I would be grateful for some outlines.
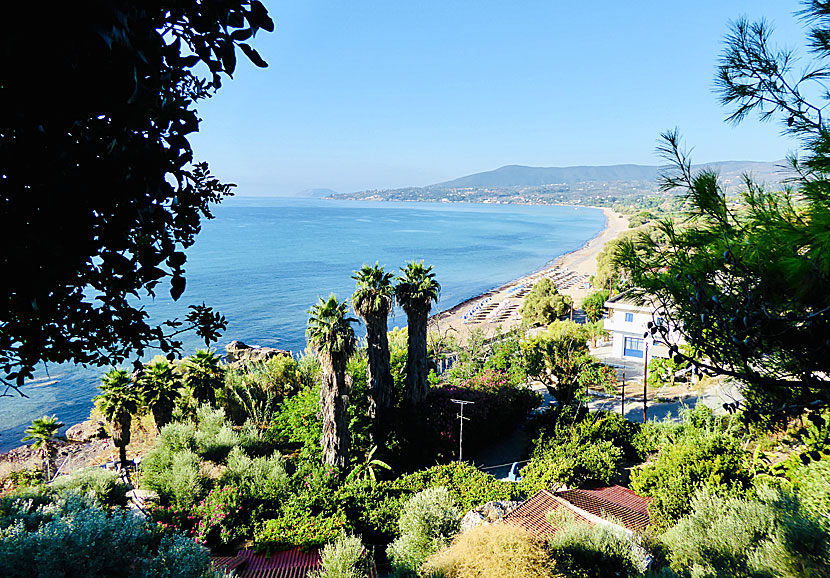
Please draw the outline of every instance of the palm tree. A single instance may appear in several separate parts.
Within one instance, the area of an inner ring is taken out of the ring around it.
[[[387,410],[392,404],[393,384],[390,366],[390,355],[388,339],[388,316],[392,309],[393,301],[392,273],[387,273],[377,263],[373,266],[365,265],[351,277],[357,281],[356,290],[352,297],[352,305],[355,311],[365,322],[367,330],[368,376],[369,404],[369,417],[380,422],[386,417]]]
[[[103,376],[102,385],[98,388],[103,392],[94,399],[108,424],[113,443],[119,448],[120,459],[122,468],[126,468],[127,463],[126,454],[126,448],[130,441],[130,432],[132,417],[138,411],[139,397],[133,383],[130,373],[122,369],[112,369]]]
[[[412,404],[417,404],[424,400],[428,394],[427,347],[427,324],[432,302],[437,302],[440,291],[440,284],[435,280],[432,266],[424,267],[423,262],[412,261],[401,268],[402,274],[396,279],[395,296],[397,301],[407,314],[408,326],[408,349],[405,399]]]
[[[339,302],[333,294],[326,300],[319,298],[319,302],[310,308],[306,336],[309,344],[319,356],[322,368],[321,406],[322,416],[322,443],[324,463],[341,469],[345,467],[349,449],[349,438],[347,409],[348,401],[348,387],[346,381],[346,367],[348,359],[355,349],[356,340],[351,324],[357,320],[347,316],[347,302]]]
[[[32,425],[25,430],[26,436],[20,441],[25,441],[34,440],[33,447],[40,450],[45,463],[47,480],[51,479],[50,465],[51,459],[51,442],[58,430],[66,424],[58,421],[57,417],[54,415],[51,417],[43,416],[43,417],[32,421]]]
[[[198,350],[195,354],[185,359],[182,365],[183,369],[183,384],[192,389],[194,398],[200,402],[207,402],[214,406],[216,402],[216,389],[224,383],[225,368],[221,365],[219,356],[212,350]]]
[[[157,357],[154,361],[144,366],[137,381],[138,390],[142,403],[151,410],[158,430],[171,422],[176,400],[180,397],[180,390],[181,382],[175,368],[167,359]]]

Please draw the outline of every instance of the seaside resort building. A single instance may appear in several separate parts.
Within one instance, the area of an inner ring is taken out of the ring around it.
[[[605,302],[605,306],[608,311],[608,315],[604,322],[604,326],[611,336],[612,342],[612,357],[627,360],[646,362],[654,357],[669,357],[667,344],[661,342],[661,338],[659,334],[652,336],[648,327],[649,322],[662,326],[667,321],[659,308],[649,303],[639,304],[634,302],[627,290],[611,298]],[[669,328],[669,340],[673,343],[679,343],[683,340],[675,329]]]

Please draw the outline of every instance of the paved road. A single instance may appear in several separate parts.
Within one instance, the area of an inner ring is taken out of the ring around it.
[[[520,425],[509,435],[474,455],[472,461],[476,466],[499,479],[506,479],[513,462],[528,460],[527,452],[530,441],[524,427]],[[676,401],[658,403],[650,398],[647,413],[648,420],[662,420],[680,421],[680,411],[683,406],[694,408],[698,403],[702,403],[713,409],[716,414],[724,414],[723,404],[743,399],[737,387],[731,383],[713,388],[700,395],[692,395]],[[642,396],[638,397],[626,397],[625,410],[625,417],[632,422],[643,423],[643,411]],[[619,397],[604,397],[596,396],[588,405],[591,410],[602,410],[620,413],[622,408]],[[543,401],[540,407],[546,407],[555,401],[542,385],[536,388],[543,396]]]
[[[734,384],[730,383],[725,385],[720,385],[705,392],[701,395],[691,395],[675,401],[658,403],[653,399],[649,400],[647,411],[648,420],[661,420],[679,421],[680,410],[684,405],[694,409],[699,402],[713,409],[716,414],[726,414],[722,404],[737,401],[744,399]],[[632,422],[643,423],[643,410],[642,395],[636,398],[627,397],[625,404],[625,417]],[[605,410],[620,413],[622,409],[621,401],[618,397],[610,398],[597,397],[588,404],[591,410]]]

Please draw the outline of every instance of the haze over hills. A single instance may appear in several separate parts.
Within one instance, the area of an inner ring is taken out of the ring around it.
[[[313,198],[317,198],[330,197],[335,196],[340,194],[336,191],[328,188],[313,188],[307,189],[301,191],[296,194],[296,197]]]
[[[646,165],[625,164],[608,166],[537,167],[509,165],[493,170],[469,175],[452,180],[422,187],[362,191],[327,197],[342,199],[370,200],[465,202],[524,203],[610,204],[627,199],[652,195],[659,192],[658,180],[665,167]],[[792,174],[785,170],[786,160],[770,162],[742,161],[724,161],[695,165],[692,170],[710,169],[719,172],[721,182],[729,192],[737,192],[742,185],[744,174],[750,174],[755,181],[769,188],[777,187]]]
[[[625,164],[605,166],[535,167],[516,165],[509,165],[490,171],[473,174],[430,186],[446,188],[536,186],[558,184],[570,184],[602,181],[606,182],[657,181],[663,167],[646,165]],[[698,169],[716,169],[724,179],[738,177],[748,172],[763,180],[776,179],[781,166],[786,161],[766,162],[742,161],[727,161],[702,164],[693,168]]]

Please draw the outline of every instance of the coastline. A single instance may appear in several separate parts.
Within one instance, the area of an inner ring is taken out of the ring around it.
[[[596,256],[608,240],[615,237],[619,231],[611,231],[621,218],[613,211],[605,208],[591,207],[601,209],[605,217],[605,227],[578,249],[549,260],[538,268],[483,294],[489,296],[507,291],[518,284],[535,280],[559,267],[567,267],[571,270],[588,272],[595,271],[595,262]],[[449,318],[441,327],[445,329],[450,326],[455,327],[454,331],[463,332],[464,327],[470,329],[476,327],[495,332],[495,327],[505,329],[513,324],[501,323],[484,323],[476,325],[464,325],[460,318],[464,311],[483,298],[483,295],[471,295],[474,291],[456,293],[457,298],[466,298],[464,301],[436,315],[433,319]],[[10,429],[3,432],[2,440],[9,444],[0,454],[6,453],[23,445],[17,441],[23,434]],[[88,413],[88,409],[74,416],[62,418],[70,425],[83,423]],[[542,244],[542,250],[537,253],[535,259],[528,261],[525,266],[529,270],[539,262],[548,258]],[[88,405],[87,400],[95,394],[94,387],[98,376],[86,379],[93,385],[89,387],[94,390],[82,401],[84,406]],[[36,409],[31,414],[31,418],[56,411],[49,406],[47,409]],[[579,287],[574,286],[561,292],[579,297]],[[457,320],[452,320],[453,312],[459,312]],[[58,398],[55,408],[58,402],[65,405],[64,398]],[[18,429],[22,430],[29,423],[24,423]],[[251,343],[264,343],[254,339]],[[574,205],[562,205],[567,208]]]
[[[520,323],[519,309],[523,300],[523,287],[527,289],[544,276],[564,278],[563,286],[558,291],[573,298],[576,306],[595,288],[586,287],[586,280],[597,272],[597,257],[607,242],[618,237],[621,232],[628,229],[628,219],[608,207],[592,207],[602,210],[606,218],[605,228],[578,249],[557,257],[532,273],[519,277],[485,293],[474,296],[450,308],[433,315],[430,320],[432,330],[436,328],[441,336],[453,333],[463,344],[474,329],[481,329],[487,334],[506,331]],[[481,306],[480,312],[489,311],[485,316],[478,313],[470,319],[470,313],[477,305]]]

